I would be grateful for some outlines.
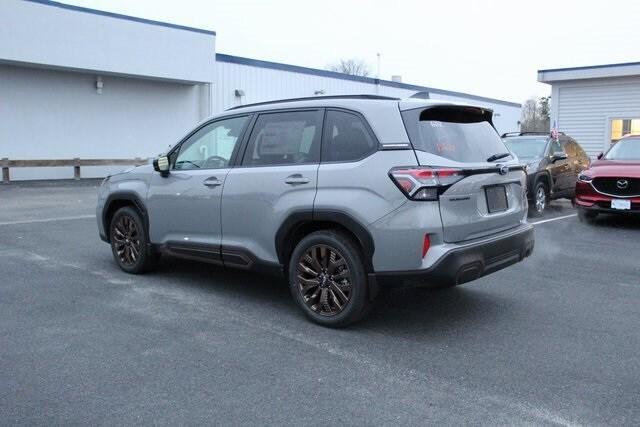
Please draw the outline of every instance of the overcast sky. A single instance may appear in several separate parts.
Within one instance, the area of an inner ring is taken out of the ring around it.
[[[66,3],[217,31],[216,50],[221,53],[323,69],[341,58],[355,57],[367,61],[376,75],[376,52],[381,54],[380,77],[388,80],[392,74],[400,74],[405,82],[520,102],[531,96],[550,94],[549,86],[535,82],[537,69],[640,61],[640,0],[552,0],[520,1],[516,0],[374,1],[326,0],[319,1],[287,0],[189,0],[169,1],[147,0],[62,0]]]

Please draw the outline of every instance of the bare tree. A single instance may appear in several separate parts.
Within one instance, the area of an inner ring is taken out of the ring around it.
[[[349,59],[342,59],[337,63],[329,65],[326,68],[331,71],[347,74],[366,77],[371,74],[370,67],[365,61],[354,58]]]
[[[521,132],[550,132],[550,107],[551,97],[541,97],[539,98],[531,98],[526,100],[522,107],[521,124]]]

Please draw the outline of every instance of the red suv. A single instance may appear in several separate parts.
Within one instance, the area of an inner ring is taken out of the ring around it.
[[[583,171],[578,177],[575,193],[575,202],[581,220],[594,219],[600,212],[613,213],[633,213],[640,214],[640,135],[623,137],[604,154],[600,154],[597,161],[592,162],[590,168]]]

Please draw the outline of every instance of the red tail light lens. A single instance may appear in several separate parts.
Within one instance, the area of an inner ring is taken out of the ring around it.
[[[398,167],[390,170],[389,175],[394,182],[408,198],[415,200],[437,200],[440,191],[465,177],[462,169],[448,168],[420,167]]]
[[[429,234],[425,234],[423,243],[422,254],[422,258],[424,258],[430,248],[430,239]]]

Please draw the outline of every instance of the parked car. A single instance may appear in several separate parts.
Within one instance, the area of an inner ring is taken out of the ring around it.
[[[640,135],[623,137],[604,154],[600,154],[597,160],[592,163],[590,168],[581,173],[576,184],[576,195],[575,202],[581,220],[592,220],[600,213],[640,213]]]
[[[139,273],[149,269],[161,253],[248,270],[286,272],[295,301],[311,320],[326,326],[343,326],[364,317],[381,286],[417,285],[438,287],[455,286],[507,267],[530,255],[534,245],[532,226],[526,222],[525,173],[492,126],[492,112],[483,108],[422,100],[408,100],[365,95],[319,97],[254,104],[230,109],[202,123],[165,155],[148,165],[106,178],[99,191],[97,214],[100,237],[111,244],[114,259],[124,272]]]
[[[530,212],[531,216],[541,216],[547,207],[550,200],[564,198],[573,199],[575,192],[575,186],[579,173],[589,167],[590,161],[588,156],[575,140],[563,133],[559,133],[558,138],[554,138],[548,133],[526,132],[502,134],[502,136],[507,146],[521,161],[527,165],[527,183]]]

